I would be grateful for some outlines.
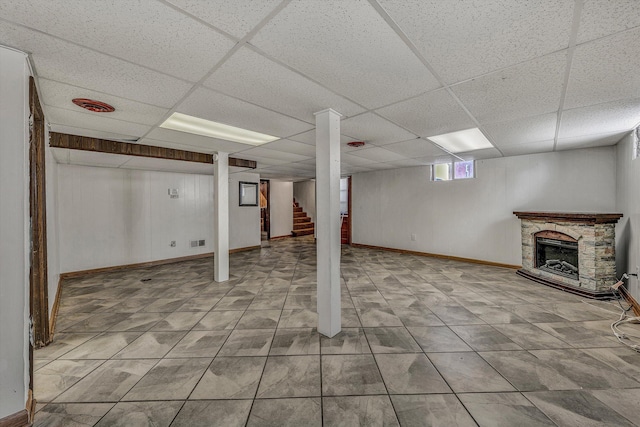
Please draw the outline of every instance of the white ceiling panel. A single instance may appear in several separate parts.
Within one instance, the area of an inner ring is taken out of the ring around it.
[[[316,151],[315,146],[295,141],[285,139],[281,139],[262,145],[261,148],[286,152],[310,157],[315,157],[315,153]]]
[[[168,111],[166,108],[161,108],[98,92],[42,78],[39,81],[40,95],[46,105],[82,112],[87,112],[71,102],[73,98],[87,98],[97,100],[108,103],[114,107],[115,111],[111,113],[99,113],[108,118],[148,125],[154,125],[158,123]]]
[[[205,88],[199,88],[177,107],[177,111],[187,114],[225,124],[280,137],[285,137],[308,130],[315,126],[304,122],[225,95]]]
[[[637,0],[617,0],[613,1],[593,0],[583,0],[582,11],[580,17],[580,24],[577,35],[577,42],[581,43],[629,29],[640,25],[640,10]]]
[[[121,134],[139,137],[149,131],[150,126],[133,123],[109,118],[108,113],[92,113],[82,109],[78,108],[79,112],[50,106],[46,108],[47,120],[52,124],[62,125],[81,128],[87,128],[115,134]]]
[[[315,128],[309,131],[301,133],[297,135],[291,136],[289,139],[311,145],[315,146],[316,140]],[[340,144],[343,145],[350,141],[353,141],[353,138],[345,135],[340,135],[341,140]]]
[[[559,139],[556,148],[558,150],[566,150],[614,145],[620,141],[629,132],[620,132],[616,133],[595,135],[587,135],[567,138]]]
[[[58,1],[36,0],[19,0],[3,6],[3,18],[90,48],[117,57],[178,77],[192,81],[198,81],[234,46],[234,42],[216,31],[159,2],[153,1],[132,1],[128,2],[72,0]],[[84,58],[79,57],[75,65],[79,67],[87,66]],[[201,52],[200,56],[192,53]],[[39,14],[32,13],[37,9]]]
[[[522,155],[533,154],[552,151],[554,146],[554,141],[552,138],[551,140],[532,142],[533,143],[518,144],[514,144],[501,147],[502,152],[506,156],[515,156]]]
[[[243,144],[197,135],[189,133],[181,132],[163,128],[154,128],[146,137],[156,140],[180,144],[191,147],[197,151],[201,151],[207,153],[218,152],[218,151],[230,153],[234,153],[240,151],[245,150],[251,146]]]
[[[129,156],[105,153],[76,150],[69,150],[69,163],[71,164],[91,166],[112,167],[118,167],[129,160]]]
[[[408,158],[416,158],[435,155],[443,155],[448,154],[428,140],[420,138],[387,145],[384,148]]]
[[[349,175],[357,173],[366,172],[372,170],[372,169],[368,167],[358,166],[345,165],[341,165],[341,174],[342,176]]]
[[[401,160],[389,162],[385,162],[385,163],[394,168],[416,167],[423,166],[427,165],[428,163],[419,160],[413,159],[408,159],[404,160]]]
[[[244,0],[222,1],[184,0],[167,0],[171,3],[192,15],[238,38],[242,38],[250,31],[274,9],[282,0]]]
[[[192,87],[189,83],[110,56],[106,55],[30,30],[0,21],[0,41],[6,45],[16,47],[31,54],[37,76],[117,96],[163,107],[171,107]]]
[[[327,0],[323,1],[302,0],[291,3],[271,21],[251,40],[252,44],[326,86],[369,108],[379,107],[438,87],[437,81],[369,3],[362,1]]]
[[[357,140],[365,141],[366,143],[376,145],[382,145],[410,139],[413,139],[417,136],[409,132],[381,117],[370,112],[355,117],[346,119],[341,121],[340,130],[342,134],[348,135]]]
[[[363,112],[364,109],[342,97],[337,95],[306,78],[246,48],[237,52],[204,83],[204,85],[230,95],[277,111],[282,113],[311,123],[315,122],[314,113],[330,107],[347,117]]]
[[[554,139],[555,137],[557,118],[557,113],[551,113],[539,116],[530,117],[504,122],[485,125],[485,128],[491,136],[494,143],[501,148],[511,145],[519,145],[539,141]]]
[[[486,0],[475,2],[460,0],[379,0],[383,7],[399,25],[445,81],[449,84],[486,73],[568,47],[573,13],[574,0],[537,0],[533,2],[506,0]]]
[[[420,136],[427,137],[475,127],[475,123],[446,90],[438,90],[377,110],[378,113]]]
[[[302,155],[280,151],[267,149],[262,147],[255,147],[241,152],[240,155],[245,155],[257,157],[262,158],[269,158],[281,160],[286,160],[290,162],[295,162],[309,159],[309,156]]]
[[[566,50],[484,76],[452,87],[452,89],[470,111],[482,124],[505,121],[552,112],[558,110],[563,84],[564,74],[566,66]]]
[[[363,168],[367,168],[365,169],[371,171],[386,169],[394,169],[398,167],[394,165],[390,162],[380,162],[378,163],[373,163],[363,167]]]
[[[356,156],[346,153],[341,153],[341,164],[345,164],[355,166],[364,166],[372,163],[376,163],[377,161],[362,157]]]
[[[565,108],[572,108],[590,105],[615,100],[640,97],[640,42],[640,28],[576,47],[573,59],[565,104]]]
[[[386,162],[405,159],[406,157],[383,148],[377,147],[371,147],[351,152],[350,154],[368,159],[378,162]]]
[[[213,175],[215,165],[202,163],[152,158],[144,157],[136,157],[132,156],[126,162],[120,165],[120,168],[125,169],[150,170],[183,173]]]
[[[486,159],[497,158],[502,156],[500,152],[495,148],[486,148],[488,149],[475,150],[470,152],[462,153],[457,153],[458,156],[467,161],[472,160],[479,160]]]
[[[585,135],[589,135],[608,134],[620,132],[626,132],[630,130],[640,122],[640,98],[630,100],[618,101],[605,104],[563,111],[558,139],[562,139]]]
[[[449,155],[434,155],[432,156],[426,156],[415,159],[416,160],[422,162],[426,164],[431,164],[448,163],[452,162],[459,161],[459,159],[453,156]]]

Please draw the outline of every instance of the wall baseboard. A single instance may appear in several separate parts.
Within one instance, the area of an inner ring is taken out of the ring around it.
[[[252,246],[240,248],[233,249],[229,250],[229,254],[231,254],[241,252],[249,251],[262,248],[261,247],[261,245],[255,245],[257,246]]]
[[[522,266],[494,262],[490,261],[468,258],[446,255],[415,251],[402,249],[392,248],[370,245],[356,243],[352,243],[351,246],[361,248],[382,250],[412,255],[431,257],[441,259],[457,261],[492,266],[513,269],[520,269]]]
[[[161,260],[130,264],[115,266],[92,269],[70,272],[60,273],[60,280],[82,277],[89,275],[100,273],[111,272],[136,268],[150,267],[174,263],[212,257],[214,256],[213,252],[200,254]]]
[[[21,427],[30,425],[29,419],[29,415],[26,409],[23,410],[7,416],[1,419],[0,420],[0,427]]]
[[[53,341],[59,308],[60,303],[60,299],[62,288],[62,277],[60,274],[56,290],[56,293],[50,316],[49,328],[50,334],[50,340]]]

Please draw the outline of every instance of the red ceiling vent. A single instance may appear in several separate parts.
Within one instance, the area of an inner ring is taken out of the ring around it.
[[[347,143],[347,145],[351,147],[361,147],[365,145],[365,142],[363,141],[352,141]]]
[[[83,108],[93,112],[106,113],[115,111],[114,107],[108,104],[98,101],[89,99],[81,98],[76,98],[71,101],[75,104]]]

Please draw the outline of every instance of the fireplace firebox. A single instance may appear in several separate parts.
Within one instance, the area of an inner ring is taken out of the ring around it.
[[[555,274],[571,278],[575,280],[579,280],[578,242],[540,237],[536,237],[536,268]]]

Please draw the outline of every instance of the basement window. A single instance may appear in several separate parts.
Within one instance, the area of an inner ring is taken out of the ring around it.
[[[431,168],[431,181],[446,181],[462,179],[475,178],[475,161],[471,160],[472,161],[465,161],[449,163],[434,164]]]

